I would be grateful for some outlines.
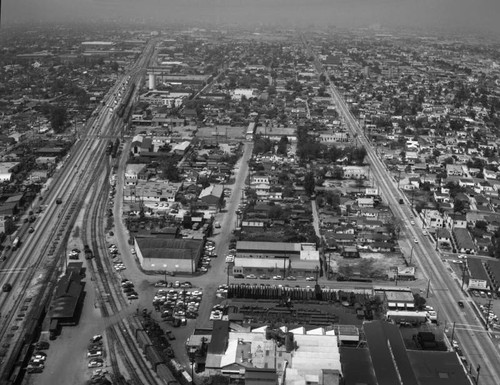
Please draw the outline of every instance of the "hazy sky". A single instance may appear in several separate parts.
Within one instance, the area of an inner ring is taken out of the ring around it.
[[[130,19],[153,18],[159,21],[201,21],[228,23],[261,23],[268,24],[274,22],[305,25],[310,24],[336,24],[342,26],[355,26],[375,24],[405,26],[438,26],[446,28],[473,30],[487,30],[500,33],[500,0],[3,0],[2,23],[24,20],[45,21],[66,21],[74,19]]]

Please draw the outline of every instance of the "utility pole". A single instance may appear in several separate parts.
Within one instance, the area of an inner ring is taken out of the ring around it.
[[[428,279],[428,283],[427,288],[426,298],[430,297],[429,296],[430,284],[430,279]]]
[[[451,336],[451,341],[453,345],[454,332],[455,330],[455,323],[457,322],[453,322],[453,324]]]

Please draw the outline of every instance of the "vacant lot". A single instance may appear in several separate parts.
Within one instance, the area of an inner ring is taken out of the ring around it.
[[[350,259],[342,257],[339,253],[332,253],[329,257],[331,269],[344,277],[354,277],[378,279],[387,279],[390,269],[396,266],[401,266],[405,265],[404,260],[400,253],[360,253],[360,258]]]

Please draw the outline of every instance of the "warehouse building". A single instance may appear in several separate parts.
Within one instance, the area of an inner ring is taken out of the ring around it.
[[[203,240],[185,239],[157,238],[149,238],[135,238],[134,243],[137,257],[142,268],[147,271],[166,272],[175,275],[176,273],[193,274],[196,272],[196,267],[202,256],[203,248]]]

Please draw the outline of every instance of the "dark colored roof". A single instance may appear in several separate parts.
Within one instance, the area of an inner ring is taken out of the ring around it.
[[[35,153],[38,154],[42,155],[43,154],[61,154],[65,152],[65,150],[64,148],[54,147],[43,147],[45,148],[40,148],[35,150]]]
[[[179,231],[179,227],[173,226],[169,227],[164,227],[158,230],[159,231],[152,232],[152,234],[170,234],[174,235],[178,233]]]
[[[71,273],[73,272],[78,275],[80,275],[82,272],[83,266],[83,262],[69,262],[67,266],[67,273]]]
[[[471,250],[475,249],[475,245],[470,235],[470,234],[466,228],[455,228],[451,231],[453,231],[458,248],[471,249]]]
[[[344,347],[340,347],[340,356],[343,374],[345,380],[345,384],[371,384],[376,385],[377,381],[370,357],[369,350],[367,349]]]
[[[425,351],[408,351],[408,356],[419,385],[470,385],[466,374],[455,352]]]
[[[141,145],[141,148],[148,148],[152,146],[152,138],[144,138]]]
[[[487,262],[489,270],[489,271],[492,277],[493,278],[494,278],[496,282],[500,282],[500,262],[498,261],[489,261]]]
[[[436,236],[439,238],[451,238],[451,235],[448,229],[444,228],[438,228],[436,231]]]
[[[388,323],[384,321],[373,321],[364,323],[364,330],[374,370],[379,384],[390,385],[399,385],[402,383],[406,385],[418,385],[416,378],[411,366],[401,334],[397,326]]]
[[[275,369],[255,368],[245,368],[245,385],[260,384],[266,383],[271,384],[278,384],[278,377]]]
[[[208,346],[208,354],[224,354],[226,350],[228,341],[229,333],[229,321],[224,321],[218,320],[213,322],[212,338]]]
[[[482,261],[474,258],[469,258],[467,261],[467,265],[471,278],[484,280],[488,282],[489,281],[488,276],[484,267]]]
[[[201,252],[203,245],[201,240],[192,240],[164,238],[151,238],[136,238],[137,243],[144,258],[182,259],[191,259]]]
[[[57,285],[51,306],[50,315],[51,319],[58,318],[69,318],[73,317],[75,312],[78,301],[83,290],[83,287],[79,275],[74,272],[70,272],[61,278]]]

